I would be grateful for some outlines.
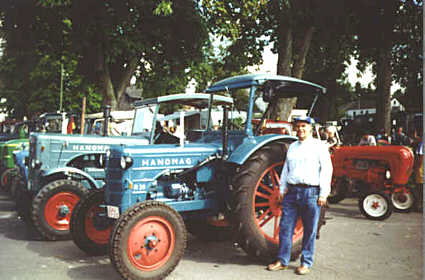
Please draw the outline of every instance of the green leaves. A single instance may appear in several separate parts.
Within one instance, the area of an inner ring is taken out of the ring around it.
[[[167,16],[171,15],[173,11],[172,8],[172,2],[167,0],[162,0],[155,9],[154,11],[154,15],[161,16],[159,15]]]

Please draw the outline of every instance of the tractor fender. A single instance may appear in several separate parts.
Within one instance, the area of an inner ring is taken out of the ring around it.
[[[88,180],[89,183],[92,188],[97,189],[103,187],[99,185],[94,178],[87,173],[77,168],[71,167],[60,167],[62,168],[57,168],[50,170],[42,175],[45,177],[48,177],[57,174],[64,174],[68,176],[73,174],[77,174],[79,176],[83,177]]]
[[[291,143],[297,140],[297,138],[293,136],[287,135],[283,135],[270,134],[266,135],[252,137],[248,137],[243,140],[242,144],[238,146],[236,150],[231,153],[228,159],[228,162],[237,163],[235,164],[241,165],[256,151],[262,147],[272,142],[276,141],[281,140],[281,142]]]

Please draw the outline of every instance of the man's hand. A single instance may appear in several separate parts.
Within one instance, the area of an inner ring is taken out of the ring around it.
[[[318,200],[318,205],[320,206],[324,206],[326,204],[327,198],[325,197],[320,196]]]
[[[280,193],[279,196],[279,204],[281,204],[282,203],[284,194]]]

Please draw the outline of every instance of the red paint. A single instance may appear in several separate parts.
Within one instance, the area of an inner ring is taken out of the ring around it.
[[[130,261],[137,269],[145,271],[153,271],[163,266],[170,258],[174,249],[176,240],[175,233],[173,227],[165,218],[158,216],[152,216],[143,219],[140,221],[131,229],[127,243],[127,256]],[[148,239],[153,237],[157,240],[150,240]]]
[[[280,192],[280,172],[283,162],[281,162],[273,165],[266,169],[260,177],[256,185],[253,202],[253,214],[256,219],[256,224],[259,231],[263,234],[265,238],[274,243],[279,244],[279,225],[282,208],[282,204],[279,200]],[[301,239],[303,235],[303,226],[300,218],[297,222],[294,232],[293,239],[293,243]]]
[[[56,230],[63,231],[69,230],[69,226],[71,215],[73,209],[80,199],[79,195],[69,192],[60,192],[51,197],[47,202],[44,209],[44,213],[45,219],[49,226]],[[61,206],[65,206],[69,208],[69,212],[66,216],[61,216],[59,212],[61,207]]]

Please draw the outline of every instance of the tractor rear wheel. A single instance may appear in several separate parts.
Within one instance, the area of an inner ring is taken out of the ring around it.
[[[83,251],[90,255],[103,255],[107,253],[107,247],[111,230],[113,225],[113,220],[106,217],[105,213],[105,208],[101,208],[100,205],[105,205],[105,193],[103,189],[99,190],[91,191],[88,195],[80,200],[75,207],[72,212],[70,223],[70,230],[74,243]]]
[[[359,199],[359,207],[362,214],[369,219],[374,220],[384,220],[388,218],[392,213],[393,208],[391,201],[389,197],[386,193],[379,191],[373,191],[375,192],[364,193]]]
[[[164,203],[157,201],[146,201],[133,206],[123,213],[115,225],[110,239],[109,254],[112,263],[123,279],[164,279],[167,275],[173,271],[183,256],[187,240],[187,235],[183,219],[180,214]]]
[[[393,207],[396,212],[400,212],[405,213],[410,212],[413,207],[415,204],[415,197],[413,191],[411,187],[400,187],[402,188],[397,188],[391,192],[391,200]]]
[[[346,198],[348,188],[347,186],[348,182],[344,179],[342,178],[338,178],[334,180],[333,179],[331,187],[331,191],[327,199],[329,203],[334,204],[335,204],[339,202]]]
[[[80,183],[72,180],[61,179],[51,182],[46,185],[38,192],[33,201],[32,206],[31,218],[38,232],[47,240],[65,240],[71,238],[70,229],[69,231],[71,214],[75,206],[78,202],[89,190]]]
[[[259,258],[268,263],[276,258],[279,244],[279,224],[282,208],[279,198],[280,194],[280,176],[286,155],[287,147],[285,143],[275,143],[263,147],[254,153],[241,167],[237,169],[232,186],[234,197],[234,205],[233,218],[237,233],[237,240],[240,246],[250,255]],[[291,258],[293,260],[297,259],[301,253],[302,245],[303,228],[301,220],[299,218],[294,231]]]

